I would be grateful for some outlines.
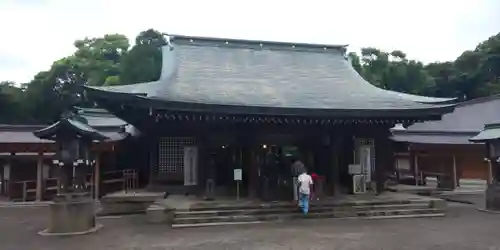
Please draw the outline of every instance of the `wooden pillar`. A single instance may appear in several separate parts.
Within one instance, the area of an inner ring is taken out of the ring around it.
[[[330,158],[329,163],[330,161],[329,167],[333,170],[331,171],[332,177],[333,195],[337,197],[340,193],[340,160],[339,158],[341,153],[340,151],[342,147],[342,145],[344,141],[343,135],[338,134],[340,135],[334,136],[336,135],[330,135],[330,141],[329,148],[328,152],[330,156]]]
[[[386,171],[389,165],[394,163],[393,159],[392,146],[391,142],[389,139],[390,132],[389,131],[390,128],[384,126],[380,132],[380,135],[376,137],[375,144],[375,169],[376,189],[376,193],[379,194],[384,191],[385,187],[386,177]]]
[[[0,196],[1,196],[5,195],[4,190],[4,182],[5,184],[4,175],[4,167],[5,167],[3,162],[1,160],[0,162]]]
[[[198,145],[198,153],[197,174],[197,186],[198,191],[201,195],[205,193],[206,185],[206,171],[209,163],[208,160],[209,149],[209,145],[207,141],[207,137],[202,134],[200,134],[197,139]]]
[[[376,139],[375,142],[375,168],[374,172],[375,176],[375,190],[377,195],[381,193],[383,188],[383,178],[382,176],[384,172],[386,162],[385,155],[387,148],[385,148],[385,144],[383,140],[384,139]]]
[[[257,166],[255,163],[255,150],[254,139],[253,141],[250,134],[247,130],[244,134],[239,132],[237,136],[238,146],[239,147],[238,151],[240,155],[238,157],[240,162],[239,166],[243,169],[243,174],[248,176],[243,176],[243,179],[247,181],[247,193],[249,197],[254,198],[257,196],[258,184],[258,171]]]
[[[44,153],[40,152],[37,157],[37,170],[36,189],[36,199],[37,201],[41,201],[43,198],[44,189],[43,184],[44,180],[43,175],[43,154]]]
[[[101,163],[100,156],[101,156],[99,151],[97,151],[95,160],[94,173],[94,197],[95,199],[99,199],[100,195],[100,188],[101,180],[100,182],[101,176]]]
[[[1,171],[3,171],[3,178],[2,182],[3,188],[2,187],[3,195],[10,197],[10,184],[11,168],[12,160],[10,155],[7,160],[7,162],[3,167]]]
[[[259,184],[259,180],[258,166],[256,148],[252,146],[248,146],[248,156],[247,161],[248,159],[249,174],[248,185],[249,193],[248,191],[249,197],[253,198],[257,197],[258,192],[256,191],[260,189]]]
[[[452,169],[453,185],[453,189],[454,189],[458,186],[459,180],[457,178],[457,169],[456,156],[454,153],[452,156]]]
[[[415,182],[415,186],[417,186],[419,185],[418,180],[419,182],[419,174],[418,157],[418,153],[414,151],[410,148],[409,160],[410,162],[410,167],[412,170],[414,174]]]
[[[422,177],[419,166],[419,155],[417,154],[415,154],[414,162],[415,166],[415,179],[418,181],[423,181],[422,178]],[[416,185],[419,185],[417,181]]]
[[[493,182],[493,174],[492,163],[490,159],[487,160],[488,168],[488,178],[487,182],[488,184],[492,184]]]
[[[149,182],[148,180],[150,187],[152,184],[153,186],[156,179],[158,172],[158,160],[159,146],[159,142],[158,138],[148,137],[147,142],[146,142],[148,147],[149,147]]]

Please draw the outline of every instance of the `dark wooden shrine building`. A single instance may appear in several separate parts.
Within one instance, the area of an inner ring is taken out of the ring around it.
[[[234,186],[233,169],[243,169],[243,193],[252,196],[278,190],[291,184],[288,155],[300,155],[309,171],[313,171],[326,178],[326,193],[336,193],[351,185],[348,164],[360,164],[371,187],[381,190],[385,179],[385,168],[392,165],[392,152],[389,146],[389,129],[396,123],[410,124],[418,121],[440,119],[442,114],[454,110],[448,99],[417,96],[389,91],[378,88],[365,81],[352,67],[346,56],[346,46],[340,46],[241,40],[178,36],[170,36],[170,44],[162,48],[163,66],[159,81],[124,86],[102,87],[86,87],[87,95],[99,105],[138,129],[142,135],[142,145],[148,149],[148,171],[150,188],[160,187],[171,192],[204,192],[207,179],[214,179],[219,193],[231,193]]]
[[[454,111],[443,116],[441,120],[416,123],[401,131],[394,131],[393,140],[400,144],[396,153],[396,164],[401,175],[416,176],[421,181],[428,177],[436,177],[446,179],[443,183],[443,188],[455,188],[460,185],[460,180],[471,179],[489,181],[491,177],[489,165],[484,159],[485,143],[473,143],[468,140],[483,130],[484,125],[500,121],[500,94],[488,97],[475,99],[457,104]]]

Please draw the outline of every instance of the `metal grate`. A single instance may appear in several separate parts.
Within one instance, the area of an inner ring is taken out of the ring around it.
[[[191,146],[195,145],[195,139],[188,137],[166,137],[159,139],[159,152],[158,171],[161,173],[182,173],[184,168],[184,146]]]

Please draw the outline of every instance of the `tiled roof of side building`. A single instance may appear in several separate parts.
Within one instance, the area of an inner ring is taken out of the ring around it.
[[[122,140],[128,136],[127,132],[124,132],[123,126],[129,126],[127,123],[102,109],[98,109],[78,108],[81,114],[87,121],[90,126],[100,131],[112,141]],[[37,138],[33,133],[33,132],[47,127],[49,125],[16,125],[0,124],[0,143],[51,143],[51,141]]]
[[[104,109],[94,108],[77,108],[79,112],[87,121],[90,126],[98,128],[102,130],[109,129],[116,129],[127,124],[126,122],[115,116]]]
[[[487,97],[480,98],[467,101],[457,104],[453,112],[443,115],[442,120],[430,121],[416,123],[410,126],[404,131],[399,131],[393,132],[392,139],[400,142],[421,143],[436,144],[434,143],[449,144],[470,144],[469,139],[484,129],[485,124],[488,124],[500,122],[500,95],[495,95]]]
[[[500,123],[495,123],[493,124],[486,124],[484,129],[479,133],[475,136],[470,139],[471,142],[477,142],[498,141],[500,138]]]
[[[88,87],[90,94],[120,93],[140,95],[145,99],[198,104],[276,108],[338,110],[419,110],[448,107],[455,98],[437,98],[411,95],[377,88],[363,79],[353,68],[345,56],[345,46],[255,41],[179,36],[171,36],[171,45],[163,46],[163,64],[161,78],[157,81],[123,86],[103,87]]]

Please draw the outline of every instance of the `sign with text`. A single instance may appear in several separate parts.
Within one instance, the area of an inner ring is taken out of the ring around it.
[[[241,181],[242,179],[242,169],[234,169],[234,180],[237,181]]]

